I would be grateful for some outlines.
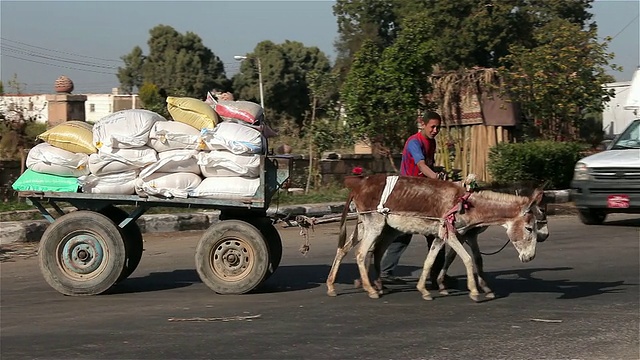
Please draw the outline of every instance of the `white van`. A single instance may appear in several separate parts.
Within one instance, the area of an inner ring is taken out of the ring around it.
[[[571,185],[571,196],[579,212],[579,218],[584,224],[595,225],[603,223],[607,215],[611,213],[640,213],[640,118],[632,121],[622,133],[617,136],[607,147],[605,151],[581,159],[575,166],[574,175]]]

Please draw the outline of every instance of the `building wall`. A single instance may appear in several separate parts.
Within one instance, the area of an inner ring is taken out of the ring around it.
[[[34,95],[28,94],[22,95],[8,95],[0,96],[0,111],[8,115],[9,115],[11,111],[22,111],[25,118],[34,118],[39,123],[46,123],[48,118],[48,108],[46,99],[46,95],[42,94]]]
[[[626,110],[624,109],[631,86],[631,81],[604,84],[604,88],[615,91],[615,97],[605,104],[603,112],[603,129],[606,134],[613,135],[621,133],[632,120],[636,118],[636,116],[632,110]]]
[[[140,102],[137,95],[101,94],[84,94],[87,98],[85,105],[86,122],[94,123],[100,119],[116,111],[132,108],[140,108]],[[0,97],[0,111],[6,113],[11,109],[24,112],[26,117],[34,117],[38,123],[47,123],[49,111],[46,94],[37,94],[15,95],[7,94]]]

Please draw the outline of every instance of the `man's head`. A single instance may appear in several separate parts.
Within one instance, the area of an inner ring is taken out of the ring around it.
[[[440,129],[441,123],[441,119],[440,115],[434,112],[428,111],[422,117],[418,119],[418,126],[423,136],[432,139],[438,134]]]

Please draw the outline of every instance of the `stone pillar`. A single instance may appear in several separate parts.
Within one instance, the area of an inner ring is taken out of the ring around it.
[[[71,120],[86,121],[85,108],[85,103],[87,99],[86,95],[64,94],[59,93],[57,94],[47,95],[46,99],[48,103],[48,127],[50,128],[67,121]]]

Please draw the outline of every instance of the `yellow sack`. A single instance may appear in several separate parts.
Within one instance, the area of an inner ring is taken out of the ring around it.
[[[90,154],[98,152],[93,143],[93,138],[92,125],[82,121],[67,121],[54,127],[39,135],[38,138],[55,147],[60,148],[75,153],[81,153]]]
[[[185,97],[166,97],[167,108],[174,120],[191,126],[199,130],[206,128],[214,128],[219,121],[218,114],[207,104],[205,102],[198,99]]]

